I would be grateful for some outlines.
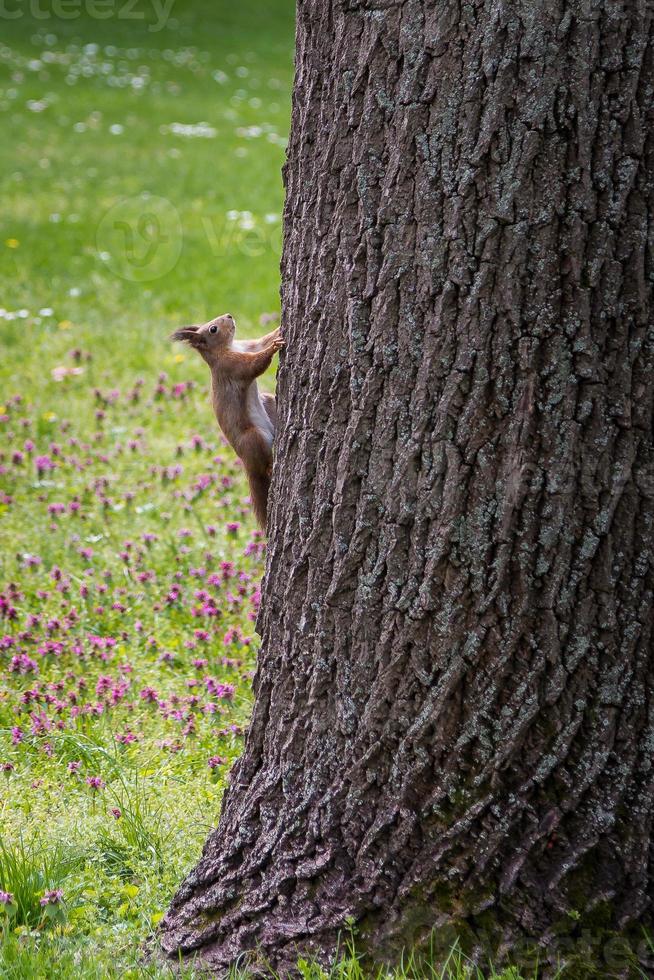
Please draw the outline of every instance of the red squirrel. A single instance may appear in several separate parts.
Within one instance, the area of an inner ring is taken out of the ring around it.
[[[171,340],[185,342],[199,352],[210,368],[212,381],[212,402],[218,424],[226,438],[243,463],[248,479],[254,512],[262,529],[266,528],[267,503],[272,467],[272,447],[277,417],[275,395],[259,392],[256,380],[269,366],[275,353],[284,347],[279,328],[257,340],[234,340],[235,322],[231,314],[224,314],[200,326],[186,326],[172,334]]]

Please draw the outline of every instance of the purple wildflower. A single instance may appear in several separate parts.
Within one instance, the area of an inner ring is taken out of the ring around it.
[[[43,897],[39,900],[42,907],[49,905],[54,905],[58,904],[63,900],[64,894],[62,889],[53,889],[45,892]]]

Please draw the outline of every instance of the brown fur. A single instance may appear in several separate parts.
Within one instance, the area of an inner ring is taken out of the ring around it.
[[[235,323],[228,313],[204,325],[182,328],[173,334],[172,339],[186,342],[200,353],[211,369],[213,407],[219,426],[230,444],[242,461],[248,478],[254,511],[260,526],[266,528],[267,503],[272,467],[272,444],[277,418],[275,397],[266,393],[259,395],[256,378],[268,368],[275,353],[284,346],[278,329],[257,340],[234,341]]]

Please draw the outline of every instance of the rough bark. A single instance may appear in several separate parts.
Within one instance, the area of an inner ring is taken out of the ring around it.
[[[364,944],[385,956],[448,922],[475,935],[490,931],[495,949],[508,949],[524,937],[547,943],[562,922],[597,922],[616,930],[651,920],[654,716],[652,655],[654,560],[652,249],[652,4],[641,0],[441,0],[300,0],[282,275],[284,355],[278,381],[279,419],[254,716],[217,828],[164,920],[163,944],[170,953],[199,951],[216,971],[254,947],[286,969],[299,948],[329,954],[349,916],[359,923]]]

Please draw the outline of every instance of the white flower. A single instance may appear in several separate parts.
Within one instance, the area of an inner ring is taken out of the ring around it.
[[[250,139],[251,138],[257,138],[263,134],[263,129],[259,126],[254,125],[249,127],[240,127],[236,129],[236,135],[242,138]]]
[[[218,131],[207,123],[203,122],[195,124],[186,124],[174,122],[167,126],[163,126],[159,129],[162,134],[171,133],[175,135],[182,136],[189,138],[214,138],[218,135]]]
[[[84,371],[84,367],[61,365],[52,369],[51,374],[55,381],[60,382],[69,377],[81,375]]]

